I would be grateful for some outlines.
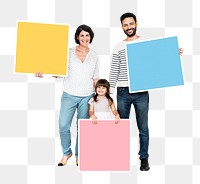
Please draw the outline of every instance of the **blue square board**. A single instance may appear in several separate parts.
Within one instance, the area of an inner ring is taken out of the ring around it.
[[[147,40],[138,42],[134,42],[126,43],[126,52],[128,65],[129,87],[129,92],[132,93],[141,91],[145,91],[153,89],[169,87],[174,86],[184,85],[184,82],[181,62],[179,52],[178,41],[176,36],[172,37],[163,38],[152,40]]]

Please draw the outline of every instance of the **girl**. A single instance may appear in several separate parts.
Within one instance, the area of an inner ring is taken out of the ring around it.
[[[119,115],[116,109],[112,97],[111,99],[109,88],[110,90],[110,85],[108,81],[105,79],[102,79],[98,80],[95,86],[95,91],[96,93],[94,97],[89,100],[91,101],[87,102],[90,104],[89,110],[89,114],[91,118],[93,123],[96,123],[97,119],[114,119],[115,117],[115,122],[118,123],[120,119]]]

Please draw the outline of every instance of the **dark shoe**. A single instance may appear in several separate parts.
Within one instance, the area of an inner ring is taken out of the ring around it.
[[[148,171],[150,169],[149,164],[147,159],[141,159],[141,163],[140,170],[143,171]]]
[[[60,162],[59,161],[58,166],[62,166],[66,165],[66,162]]]
[[[65,166],[66,165],[68,160],[72,155],[72,153],[68,155],[66,161],[63,161],[63,158],[58,164],[58,166]]]
[[[76,158],[76,164],[78,167],[78,158]]]

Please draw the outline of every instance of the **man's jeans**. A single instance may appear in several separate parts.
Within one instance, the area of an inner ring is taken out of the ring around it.
[[[63,154],[64,155],[66,156],[72,153],[71,146],[71,136],[70,129],[73,117],[76,110],[77,108],[77,122],[79,118],[80,119],[88,119],[89,117],[89,106],[88,102],[92,97],[93,95],[88,96],[86,97],[82,97],[74,96],[70,95],[65,92],[63,92],[61,100],[61,106],[59,120],[59,127],[61,143]],[[75,155],[76,159],[78,156],[78,121],[77,124],[77,134],[76,138]]]
[[[139,151],[140,159],[144,159],[142,158],[148,159],[149,134],[148,123],[148,118],[149,100],[149,96],[148,92],[130,93],[129,92],[129,88],[127,87],[118,87],[117,90],[117,109],[119,113],[121,119],[129,119],[131,107],[131,104],[133,104],[135,109],[136,119],[139,132],[140,144],[140,149]]]

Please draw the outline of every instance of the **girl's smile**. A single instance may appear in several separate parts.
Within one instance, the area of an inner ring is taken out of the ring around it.
[[[107,91],[107,88],[102,86],[98,86],[100,87],[97,87],[96,92],[98,95],[99,96],[105,96]]]

